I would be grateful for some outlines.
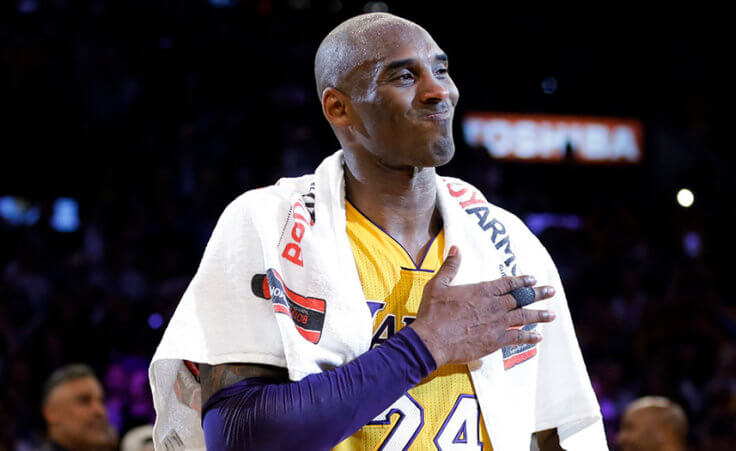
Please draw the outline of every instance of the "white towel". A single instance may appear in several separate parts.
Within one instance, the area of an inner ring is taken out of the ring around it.
[[[149,373],[157,417],[153,438],[157,449],[205,449],[200,414],[201,390],[182,360],[209,364],[236,363],[259,363],[286,367],[292,381],[344,364],[370,349],[373,321],[360,282],[347,234],[342,150],[327,158],[312,175],[280,180],[276,185],[242,194],[225,209],[214,230],[196,274],[176,310],[153,358]],[[507,275],[532,274],[540,284],[554,285],[557,295],[527,308],[552,309],[558,316],[554,322],[535,326],[545,339],[537,346],[506,347],[470,365],[471,376],[494,450],[528,450],[533,431],[557,427],[563,448],[571,450],[607,450],[598,406],[574,333],[567,304],[555,266],[543,246],[516,216],[488,203],[479,191],[458,179],[437,177],[438,199],[443,220],[447,250],[457,244],[463,259],[454,285],[491,280]]]

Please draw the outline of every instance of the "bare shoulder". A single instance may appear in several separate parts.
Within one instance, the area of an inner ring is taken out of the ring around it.
[[[214,365],[199,364],[199,377],[202,389],[202,405],[214,394],[222,389],[246,379],[251,378],[265,378],[272,379],[276,382],[284,382],[288,381],[288,373],[287,369],[274,366],[258,364],[250,364],[230,363],[226,364]]]

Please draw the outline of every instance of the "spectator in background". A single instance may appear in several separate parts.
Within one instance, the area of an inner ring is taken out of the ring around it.
[[[49,443],[47,449],[52,450],[112,450],[117,448],[117,434],[108,420],[104,402],[103,388],[90,367],[80,364],[72,364],[60,368],[53,372],[44,385],[42,404],[42,413],[47,426]]]
[[[627,408],[622,418],[620,431],[618,437],[618,443],[622,451],[683,451],[687,448],[686,444],[688,424],[684,411],[679,405],[664,397],[647,396],[633,401]]]

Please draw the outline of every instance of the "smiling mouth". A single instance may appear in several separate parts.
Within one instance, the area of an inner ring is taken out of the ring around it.
[[[433,121],[444,121],[452,119],[452,111],[448,110],[449,111],[445,111],[437,112],[425,115],[421,117],[422,120]]]

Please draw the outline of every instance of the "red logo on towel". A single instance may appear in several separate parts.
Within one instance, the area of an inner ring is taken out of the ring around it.
[[[521,345],[506,346],[502,348],[502,352],[504,364],[504,369],[508,370],[534,357],[537,353],[537,349],[536,344],[519,344]],[[532,324],[521,327],[513,327],[513,329],[532,330],[536,329],[536,324]]]
[[[268,269],[266,274],[255,274],[251,282],[251,286],[254,294],[259,297],[271,300],[275,313],[284,314],[290,316],[297,330],[304,338],[313,343],[319,343],[324,323],[326,304],[325,300],[316,298],[303,296],[291,290],[286,286],[281,277],[274,269]]]
[[[299,266],[303,266],[303,262],[301,242],[304,236],[307,226],[311,227],[314,223],[314,219],[313,215],[303,201],[299,200],[292,205],[294,222],[291,231],[291,241],[287,243],[281,255],[287,260]]]

